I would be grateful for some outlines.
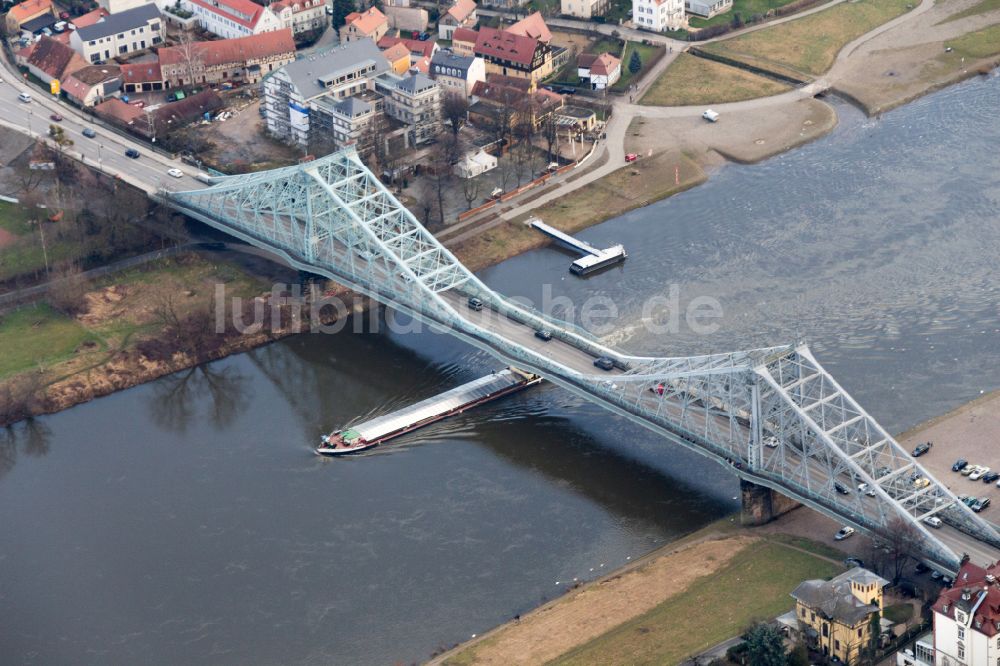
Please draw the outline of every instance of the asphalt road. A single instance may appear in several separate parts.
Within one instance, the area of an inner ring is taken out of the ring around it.
[[[36,87],[32,87],[10,72],[5,61],[5,68],[0,76],[0,123],[36,137],[47,137],[50,125],[59,124],[74,144],[65,150],[73,156],[109,175],[116,176],[151,193],[161,187],[177,190],[197,189],[205,186],[191,176],[196,170],[177,159],[171,159],[148,149],[140,142],[130,140],[95,124],[93,119],[64,101],[56,99]],[[173,178],[166,173],[169,168],[179,168],[185,175],[181,178]],[[137,160],[126,157],[124,151],[132,147],[141,154]],[[27,103],[20,101],[18,95],[22,92],[30,92],[33,101]],[[82,133],[87,126],[98,132],[94,138],[86,138]],[[57,123],[49,119],[54,112],[64,117]]]

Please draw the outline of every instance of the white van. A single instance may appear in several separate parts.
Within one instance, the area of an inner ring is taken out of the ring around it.
[[[719,118],[719,114],[711,109],[707,109],[702,113],[702,118],[710,122],[717,122]]]
[[[199,181],[210,185],[214,183],[214,178],[208,174],[203,172],[197,172],[194,177]]]
[[[32,99],[30,93],[23,92],[19,94],[18,99],[22,102],[26,103],[30,103]]]

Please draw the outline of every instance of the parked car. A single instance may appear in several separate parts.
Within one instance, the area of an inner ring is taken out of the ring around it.
[[[638,155],[635,153],[628,153],[625,155],[625,159],[626,163],[629,163],[634,162],[638,159]]]
[[[849,568],[858,567],[864,567],[864,563],[861,559],[852,556],[845,559],[844,561],[844,565]]]
[[[977,465],[968,465],[962,469],[960,473],[964,476],[970,476],[974,472],[980,469],[981,466]]]
[[[969,479],[974,481],[979,480],[988,473],[990,472],[990,468],[985,466],[976,466],[979,468],[969,474]]]
[[[992,483],[1000,479],[1000,472],[992,471],[983,476],[981,480],[985,483]]]
[[[140,153],[134,148],[130,148],[125,151],[126,156],[132,159],[137,159],[140,157]]]
[[[483,310],[484,304],[482,300],[476,297],[470,297],[468,300],[468,307],[475,311],[479,311]]]
[[[167,170],[167,174],[175,178],[182,178],[184,174],[180,169],[176,168],[172,168]]]
[[[92,138],[96,137],[96,131],[91,128],[87,127],[89,128],[85,128],[82,132],[83,136],[88,138]]]
[[[711,109],[707,109],[702,113],[702,118],[708,121],[713,123],[717,122],[719,118],[719,114]]]
[[[534,332],[535,337],[546,342],[552,340],[552,332],[546,329],[541,329]]]
[[[977,500],[977,498],[972,496],[966,495],[961,495],[957,498],[967,506],[971,508],[971,507]]]
[[[574,95],[577,91],[576,87],[565,86],[560,88],[556,91],[560,94],[565,95]]]
[[[836,492],[843,495],[847,495],[850,494],[850,490],[839,482],[835,481],[833,485]]]
[[[974,502],[970,507],[974,512],[978,513],[982,511],[987,508],[990,504],[990,498],[986,497],[981,497]]]
[[[593,365],[603,370],[608,371],[612,370],[614,367],[614,363],[612,359],[606,356],[602,356],[594,360]]]
[[[915,447],[912,453],[913,457],[918,457],[927,453],[928,453],[933,445],[933,443],[928,441],[919,445]]]
[[[951,468],[953,472],[959,472],[963,470],[969,464],[967,460],[960,458],[956,460],[956,461]]]
[[[941,519],[935,516],[930,516],[925,518],[923,522],[928,525],[934,528],[940,528],[943,524]]]
[[[855,529],[849,526],[845,526],[840,529],[835,535],[835,540],[839,541],[847,539],[855,533]]]

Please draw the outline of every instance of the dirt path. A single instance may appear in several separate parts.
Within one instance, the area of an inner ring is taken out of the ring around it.
[[[667,598],[683,591],[692,581],[725,568],[733,557],[758,539],[748,536],[733,536],[728,538],[704,540],[681,546],[674,552],[638,562],[633,567],[581,588],[532,612],[518,623],[506,625],[485,635],[474,644],[474,663],[486,665],[539,664],[544,663],[651,609]],[[429,663],[434,664],[447,664],[451,655],[445,654]],[[467,663],[464,653],[462,663]]]

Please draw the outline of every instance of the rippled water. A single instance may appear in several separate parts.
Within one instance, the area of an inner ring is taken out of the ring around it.
[[[484,354],[441,335],[302,336],[90,403],[18,428],[0,447],[0,627],[3,663],[73,664],[88,663],[381,663],[417,660],[555,596],[574,578],[587,579],[733,510],[734,482],[700,459],[555,387],[541,387],[427,428],[363,457],[325,461],[310,454],[318,433],[429,395],[498,366]],[[872,121],[843,106],[841,125],[830,137],[758,166],[725,168],[702,187],[581,233],[594,244],[623,241],[631,253],[626,265],[582,281],[568,275],[568,256],[552,248],[528,253],[482,274],[503,292],[539,300],[543,283],[576,301],[596,292],[611,297],[622,313],[608,339],[631,350],[680,355],[807,339],[825,366],[886,425],[897,430],[937,414],[999,384],[1000,352],[995,266],[1000,246],[1000,123],[996,123],[1000,81],[970,81]],[[642,326],[643,301],[678,284],[683,305],[698,295],[716,298],[724,310],[717,333],[699,336],[686,327],[656,336]]]

